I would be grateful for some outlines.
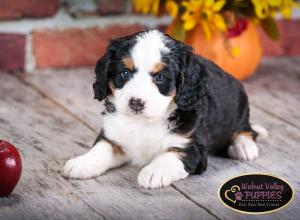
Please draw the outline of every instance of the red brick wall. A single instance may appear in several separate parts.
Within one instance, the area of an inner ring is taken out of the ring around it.
[[[69,29],[61,31],[49,30],[33,32],[32,40],[33,52],[36,58],[36,64],[38,68],[51,67],[66,67],[87,66],[91,66],[95,65],[97,59],[105,50],[107,44],[110,39],[124,35],[128,35],[136,32],[142,30],[142,27],[138,25],[132,25],[128,26],[122,25],[117,26],[112,26],[101,29],[97,28],[79,29]]]
[[[16,19],[24,17],[45,17],[52,16],[55,14],[59,7],[59,0],[0,0],[0,20]]]

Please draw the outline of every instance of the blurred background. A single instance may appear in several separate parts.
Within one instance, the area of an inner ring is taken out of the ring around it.
[[[254,72],[262,56],[296,56],[300,54],[300,37],[299,2],[288,0],[247,0],[188,0],[184,1],[176,0],[66,0],[0,0],[0,71],[19,71],[32,72],[37,69],[54,68],[67,68],[87,66],[94,66],[97,59],[103,53],[109,39],[134,33],[142,30],[155,28],[164,31],[179,40],[187,42],[195,48],[197,53],[209,58],[240,79],[246,78]]]

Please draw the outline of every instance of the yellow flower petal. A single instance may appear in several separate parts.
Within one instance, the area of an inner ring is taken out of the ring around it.
[[[214,23],[216,27],[220,30],[224,32],[226,31],[226,24],[224,18],[219,14],[215,14],[213,18]]]
[[[205,6],[205,7],[209,8],[213,6],[214,4],[214,0],[205,0],[204,4]]]
[[[140,12],[144,11],[143,10],[144,5],[140,3],[142,2],[141,1],[135,0],[133,2],[133,3],[135,10],[135,11]]]
[[[185,13],[183,13],[183,15],[181,17],[182,20],[187,20],[192,18],[192,17],[189,12],[190,11],[185,11]]]
[[[173,17],[173,18],[177,16],[178,12],[178,6],[175,1],[167,1],[166,5],[166,9],[171,17]]]
[[[192,9],[196,8],[197,7],[198,7],[203,4],[203,0],[198,0],[200,1],[196,0],[189,0],[187,3],[189,8]]]
[[[268,0],[251,0],[252,4],[253,3],[255,11],[255,14],[261,19],[266,18],[268,14],[268,10],[269,8],[268,4]]]
[[[212,9],[213,9],[214,12],[217,12],[221,10],[226,3],[226,1],[225,0],[221,0],[219,1],[218,1],[214,4]]]
[[[269,5],[274,7],[279,6],[280,6],[281,2],[281,0],[268,0]]]
[[[213,15],[213,11],[207,9],[203,9],[202,13],[200,14],[202,15],[200,19],[210,20],[211,19]]]
[[[158,14],[159,10],[160,0],[133,0],[133,5],[136,12],[143,13],[145,14],[152,13],[156,15]]]
[[[154,15],[158,15],[159,9],[159,5],[160,1],[158,0],[154,0],[152,3],[152,12]]]
[[[182,6],[187,8],[189,4],[187,1],[183,1],[181,4]]]
[[[207,39],[211,39],[211,35],[212,35],[211,31],[207,22],[203,22],[201,23],[204,34],[205,35]]]
[[[192,19],[187,19],[189,20],[185,20],[183,26],[183,28],[187,31],[188,31],[194,28],[196,24],[196,21]]]
[[[262,5],[257,5],[255,8],[255,12],[257,16],[261,19],[266,18],[267,17],[266,8],[261,6]]]
[[[285,7],[287,8],[283,8],[282,7],[281,12],[284,18],[291,18],[292,12],[292,8]]]

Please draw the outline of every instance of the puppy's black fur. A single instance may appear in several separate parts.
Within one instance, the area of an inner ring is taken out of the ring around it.
[[[251,128],[249,121],[249,108],[247,96],[241,83],[223,71],[217,66],[211,62],[199,56],[193,54],[189,54],[185,57],[188,60],[183,68],[184,75],[183,76],[186,81],[179,85],[178,93],[175,100],[178,106],[178,115],[179,125],[176,132],[183,133],[191,133],[192,141],[188,147],[183,150],[188,156],[184,158],[184,162],[189,173],[200,173],[206,169],[208,153],[215,153],[225,148],[227,148],[234,134],[240,132],[251,132],[255,137],[256,133]]]
[[[183,156],[181,158],[185,166],[186,171],[191,174],[199,174],[206,170],[208,153],[215,153],[222,150],[226,150],[235,134],[241,132],[247,132],[251,134],[254,140],[257,134],[251,128],[249,121],[249,106],[247,96],[241,83],[225,72],[212,62],[194,53],[192,48],[167,36],[166,46],[172,51],[166,54],[162,54],[162,61],[168,65],[163,71],[168,80],[162,85],[157,85],[160,92],[164,95],[168,95],[173,91],[177,91],[174,100],[178,107],[169,117],[170,131],[176,133],[190,137],[190,143],[183,149],[175,149],[181,152]],[[105,54],[99,60],[96,66],[96,81],[93,86],[95,94],[95,98],[101,101],[113,93],[108,83],[112,83],[117,89],[122,87],[126,82],[122,82],[116,73],[118,69],[123,68],[120,63],[121,59],[129,55],[130,48],[134,46],[137,33],[134,35],[117,39],[112,41]]]

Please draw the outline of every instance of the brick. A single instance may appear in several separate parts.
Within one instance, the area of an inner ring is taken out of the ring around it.
[[[22,69],[24,68],[25,56],[25,36],[20,34],[0,34],[0,70],[3,70],[8,71]]]
[[[55,14],[59,7],[59,0],[0,0],[0,20],[12,19],[16,19],[24,17],[29,17],[33,18],[38,17],[46,17],[51,16]]]
[[[87,66],[91,66],[95,65],[96,61],[105,50],[109,39],[134,33],[143,29],[137,25],[131,25],[129,26],[111,26],[104,29],[95,28],[83,29],[68,29],[61,31],[48,30],[42,31],[35,31],[32,35],[32,45],[37,67],[41,68],[50,67],[66,67]]]
[[[112,0],[114,1],[108,0],[98,0],[97,3],[98,9],[98,13],[101,15],[121,14],[124,14],[126,11],[127,1],[125,0]]]
[[[260,34],[265,57],[266,56],[284,56],[289,55],[293,56],[296,55],[300,55],[300,31],[299,33],[300,25],[300,20],[281,20],[277,22],[280,35],[280,37],[278,41],[273,41],[266,36],[266,35],[262,30]]]

